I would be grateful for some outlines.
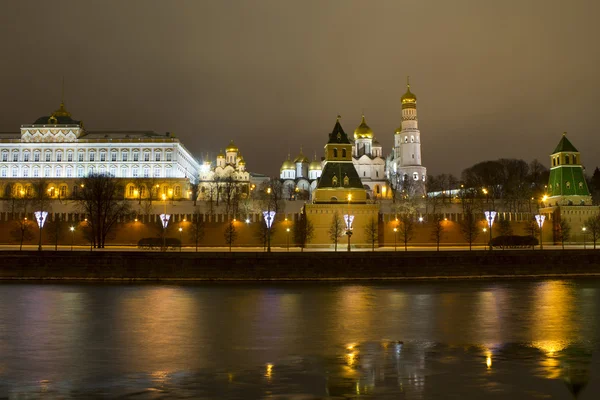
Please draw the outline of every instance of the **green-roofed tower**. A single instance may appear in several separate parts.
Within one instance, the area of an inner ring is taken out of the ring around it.
[[[592,200],[586,181],[583,168],[581,164],[580,153],[575,147],[567,138],[565,132],[555,150],[551,155],[551,165],[549,181],[547,189],[547,202],[549,206],[584,205],[592,205]]]

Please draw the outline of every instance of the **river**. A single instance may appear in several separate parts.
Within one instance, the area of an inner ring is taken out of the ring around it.
[[[180,398],[209,399],[452,399],[568,399],[578,392],[580,399],[594,399],[600,391],[600,363],[597,351],[600,337],[600,280],[596,279],[565,280],[443,281],[371,283],[217,283],[188,285],[7,283],[0,285],[0,397],[23,398],[133,398],[137,399]]]

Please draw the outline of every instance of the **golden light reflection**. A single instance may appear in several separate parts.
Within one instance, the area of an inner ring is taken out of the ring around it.
[[[269,363],[267,364],[266,365],[266,371],[264,376],[266,377],[268,381],[270,381],[272,377],[273,371],[273,364]]]
[[[492,359],[491,355],[487,355],[486,358],[486,365],[488,369],[491,369],[492,365]]]
[[[574,296],[572,287],[566,281],[549,281],[541,283],[536,290],[534,315],[534,326],[532,346],[542,351],[546,357],[540,361],[541,375],[550,379],[559,378],[561,374],[560,367],[559,353],[567,348],[577,333],[577,327],[574,323]]]

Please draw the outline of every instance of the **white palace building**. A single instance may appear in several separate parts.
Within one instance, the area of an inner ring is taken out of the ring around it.
[[[146,198],[152,189],[158,197],[163,193],[173,199],[190,197],[189,183],[197,183],[200,165],[178,139],[169,133],[161,134],[150,131],[135,131],[89,132],[85,130],[82,122],[73,119],[62,102],[60,108],[50,115],[38,118],[33,124],[21,126],[20,133],[0,135],[0,193],[4,198],[26,194],[31,195],[31,180],[42,179],[46,182],[51,197],[67,198],[77,191],[76,180],[92,173],[108,173],[116,177],[125,179],[125,198]]]

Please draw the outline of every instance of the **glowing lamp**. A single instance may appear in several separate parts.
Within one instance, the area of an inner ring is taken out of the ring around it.
[[[160,219],[164,230],[165,229],[166,229],[168,225],[170,217],[170,215],[168,214],[160,214]]]
[[[44,211],[38,211],[34,212],[36,219],[36,220],[40,229],[43,228],[44,224],[45,223],[47,218],[48,212]]]
[[[263,211],[263,217],[265,221],[267,228],[270,229],[272,225],[276,212],[274,211]]]

